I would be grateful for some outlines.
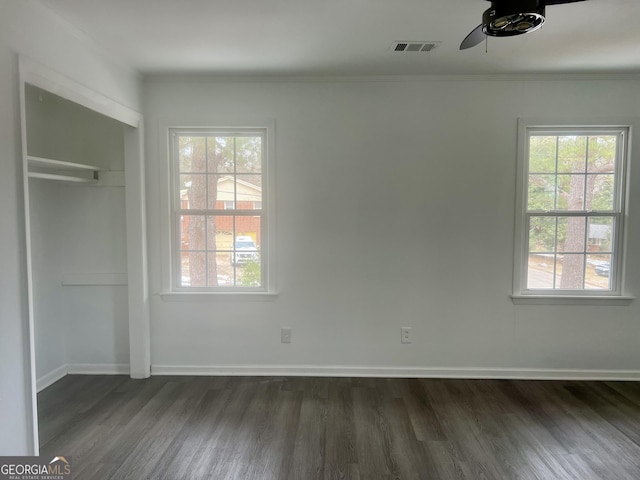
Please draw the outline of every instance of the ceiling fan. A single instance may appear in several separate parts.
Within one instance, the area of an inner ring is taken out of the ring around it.
[[[525,34],[536,30],[541,27],[545,20],[545,6],[578,2],[582,0],[489,0],[492,6],[483,13],[482,24],[473,30],[463,41],[460,46],[460,50],[471,48],[485,40],[487,36],[504,37]]]

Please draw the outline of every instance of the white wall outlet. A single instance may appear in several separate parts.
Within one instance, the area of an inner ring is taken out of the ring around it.
[[[291,343],[292,329],[291,327],[282,327],[281,330],[281,343]]]
[[[401,327],[401,343],[408,344],[412,342],[412,340],[411,327]]]

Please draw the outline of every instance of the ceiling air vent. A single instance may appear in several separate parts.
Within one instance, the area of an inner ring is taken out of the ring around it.
[[[442,42],[410,41],[399,41],[393,43],[391,50],[394,52],[429,52],[436,48]]]

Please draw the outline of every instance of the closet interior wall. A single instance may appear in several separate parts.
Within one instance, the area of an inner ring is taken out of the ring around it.
[[[79,176],[87,178],[87,184],[39,178],[29,178],[29,215],[30,219],[36,373],[39,390],[69,371],[127,369],[129,362],[128,302],[126,280],[127,264],[124,177],[124,124],[44,90],[28,84],[25,89],[27,156],[95,166],[108,178],[122,178],[107,185],[92,180],[93,172],[79,172]]]

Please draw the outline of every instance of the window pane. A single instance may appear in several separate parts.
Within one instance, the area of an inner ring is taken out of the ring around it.
[[[178,144],[179,166],[180,172],[205,172],[206,167],[205,138],[203,137],[180,136],[178,140]]]
[[[584,210],[585,184],[585,175],[558,175],[558,200],[556,208],[560,210],[577,211]]]
[[[530,136],[529,153],[529,173],[554,173],[556,168],[556,148],[557,136]]]
[[[248,251],[255,251],[260,250],[261,240],[261,216],[235,216],[235,229],[236,239],[234,247],[237,251],[246,249]]]
[[[252,136],[248,137],[236,137],[236,171],[239,173],[260,173],[262,170],[262,138],[258,136]]]
[[[212,209],[225,209],[229,206],[233,207],[233,203],[235,200],[235,184],[231,175],[209,175],[208,178],[208,207]]]
[[[208,169],[208,173],[230,173],[234,172],[235,156],[235,146],[234,137],[221,136],[207,137]]]
[[[258,253],[251,258],[238,265],[236,269],[236,285],[246,287],[260,287],[262,283],[262,278],[261,255]]]
[[[612,241],[614,221],[615,221],[614,217],[591,217],[589,221],[588,239],[590,252],[599,252],[608,253],[612,252]]]
[[[593,173],[613,173],[615,169],[615,161],[617,145],[617,136],[594,136],[589,138],[588,172]]]
[[[208,240],[207,247],[209,251],[210,275],[210,286],[234,286],[234,270],[230,262],[231,252],[233,250],[234,228],[234,216],[208,216],[207,219]],[[215,280],[213,276],[214,270],[213,264],[215,267]]]
[[[547,211],[554,210],[555,208],[556,177],[553,175],[543,175],[531,174],[528,178],[528,190],[527,207],[528,211]]]
[[[604,289],[608,290],[612,288],[611,281],[611,255],[596,254],[596,255],[587,255],[587,281],[584,288],[593,289]]]
[[[183,252],[181,256],[181,286],[201,287],[206,285],[206,256],[204,252]]]
[[[262,177],[259,175],[237,175],[235,184],[237,199],[236,208],[240,210],[251,210],[255,209],[255,202],[262,202]]]
[[[613,174],[600,174],[596,175],[589,175],[587,178],[587,209],[594,210],[602,210],[600,211],[614,210],[615,206],[614,202],[615,178]]]
[[[228,254],[233,248],[234,226],[234,216],[207,216],[207,229],[208,233],[207,242],[207,250],[212,251],[222,251],[227,253],[227,261],[229,257]]]
[[[189,175],[180,175],[180,208],[185,209],[206,209],[206,187],[207,175],[201,174],[191,174]]]
[[[530,217],[529,236],[529,252],[554,252],[556,243],[556,221],[555,217]]]
[[[235,267],[229,265],[229,254],[225,254],[218,252],[210,255],[215,255],[217,264],[217,285],[212,285],[210,286],[227,287],[232,287],[236,286],[235,279]]]
[[[584,173],[586,168],[586,153],[587,137],[583,136],[562,136],[558,138],[558,173]]]
[[[585,233],[586,217],[558,217],[558,250],[568,253],[580,253],[585,252],[586,248],[585,239]]]
[[[225,265],[224,258],[228,258],[228,254],[223,254],[219,252],[213,251],[211,252],[207,252],[207,264],[208,268],[207,275],[207,286],[211,287],[226,286],[224,285],[231,286],[233,285],[232,277],[230,275],[230,269]]]
[[[565,289],[584,289],[584,279],[585,255],[579,254],[565,254],[557,262],[557,270],[560,275],[560,281],[556,288]]]
[[[261,286],[261,257],[259,243],[259,230],[251,232],[246,227],[259,228],[259,223],[250,224],[247,222],[255,217],[241,217],[239,216],[235,218],[236,222],[236,232],[238,232],[234,240],[230,257],[230,262],[233,272],[236,286],[255,287]]]
[[[205,215],[184,215],[180,217],[180,234],[182,250],[205,250],[206,245],[205,238]]]
[[[533,254],[528,256],[527,283],[527,289],[554,289],[554,279],[555,255],[551,254]]]

